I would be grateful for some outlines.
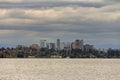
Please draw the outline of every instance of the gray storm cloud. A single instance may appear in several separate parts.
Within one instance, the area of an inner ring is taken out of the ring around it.
[[[29,1],[25,1],[19,0],[15,1],[12,0],[0,1],[0,39],[4,41],[9,39],[10,41],[15,42],[16,45],[18,40],[18,39],[22,42],[20,43],[25,43],[24,40],[31,40],[30,44],[31,43],[35,43],[38,39],[38,43],[40,39],[47,39],[53,41],[53,39],[60,38],[64,40],[62,41],[72,41],[72,40],[80,38],[85,39],[86,43],[90,43],[100,47],[108,47],[111,45],[115,47],[120,47],[119,41],[120,39],[118,36],[120,35],[120,15],[119,6],[120,8],[119,0],[96,0],[82,1],[84,0],[76,1],[73,0],[69,1],[64,1],[66,0],[60,1],[51,1],[51,2],[47,0],[45,1],[40,0],[34,1],[33,0]],[[23,37],[23,33],[25,34]]]

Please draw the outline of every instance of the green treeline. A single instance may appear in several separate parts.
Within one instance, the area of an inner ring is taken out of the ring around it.
[[[25,47],[22,47],[18,48],[0,48],[0,58],[120,58],[120,50],[108,49],[110,50],[105,51],[101,51],[94,49],[87,51],[79,49],[65,50],[61,50],[57,51],[53,49],[40,48],[40,49],[31,48],[31,47],[29,48]]]

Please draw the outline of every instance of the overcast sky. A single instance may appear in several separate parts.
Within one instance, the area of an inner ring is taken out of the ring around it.
[[[60,38],[62,42],[71,42],[75,40],[76,39],[84,39],[85,44],[91,44],[98,48],[110,48],[108,47],[116,48],[120,48],[120,0],[0,0],[0,47],[3,46],[14,46],[18,44],[23,44],[27,45],[35,43],[39,43],[40,39],[45,39],[49,41],[47,42],[55,42],[57,38]]]

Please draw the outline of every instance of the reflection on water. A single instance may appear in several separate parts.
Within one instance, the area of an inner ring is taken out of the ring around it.
[[[118,59],[1,59],[0,62],[0,80],[119,80],[120,78],[120,60]]]

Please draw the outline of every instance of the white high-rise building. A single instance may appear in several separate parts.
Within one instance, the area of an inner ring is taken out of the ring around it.
[[[55,43],[48,43],[48,49],[55,49]]]
[[[40,48],[47,48],[47,40],[40,40]]]
[[[61,50],[65,49],[66,44],[63,42],[60,43],[60,48]]]

